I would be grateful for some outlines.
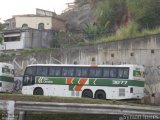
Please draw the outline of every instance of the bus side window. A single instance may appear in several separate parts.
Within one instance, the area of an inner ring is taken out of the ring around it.
[[[93,67],[89,68],[89,77],[92,77],[90,78],[95,77],[96,72],[95,69],[96,68],[91,68]]]
[[[75,76],[77,77],[81,77],[81,69],[82,68],[78,67],[76,68],[75,69]]]
[[[35,75],[36,71],[36,67],[34,66],[30,67],[28,67],[25,72],[25,75]]]
[[[109,68],[104,68],[103,71],[103,77],[105,78],[109,78]]]
[[[61,67],[56,67],[55,72],[55,76],[57,77],[61,76]]]
[[[123,78],[124,74],[122,73],[124,73],[124,69],[122,68],[118,68],[118,78]]]
[[[43,76],[47,76],[48,72],[48,67],[46,66],[38,66],[37,68],[36,75]]]
[[[102,75],[102,68],[96,68],[95,73],[96,71],[95,76],[97,77],[101,77]]]
[[[54,76],[55,74],[55,67],[49,67],[49,76]]]
[[[110,77],[112,78],[116,78],[117,76],[117,69],[115,68],[110,68]]]
[[[127,68],[124,69],[123,78],[128,79],[129,75],[129,69]]]
[[[83,69],[82,67],[82,72],[81,77],[88,77],[88,69],[89,68],[85,67]]]
[[[25,85],[29,85],[34,84],[33,77],[34,76],[26,76],[28,75],[24,76],[24,79],[23,84]]]
[[[73,67],[69,67],[68,70],[68,77],[73,77],[74,75],[74,68]]]
[[[68,69],[69,68],[65,67],[63,68],[62,69],[62,75],[63,77],[67,77]]]
[[[16,74],[15,73],[14,69],[12,69],[11,72],[12,75]]]

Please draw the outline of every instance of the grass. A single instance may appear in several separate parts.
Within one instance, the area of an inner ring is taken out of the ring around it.
[[[100,100],[96,99],[82,98],[65,97],[59,97],[45,96],[41,96],[37,95],[37,96],[30,95],[14,94],[0,93],[0,100],[9,100],[20,101],[24,101],[41,102],[52,102],[69,103],[75,103],[92,104],[106,104],[123,105],[140,106],[148,106],[148,105],[144,104],[141,103],[140,100]],[[150,106],[151,106],[150,104],[149,107]]]
[[[31,49],[25,49],[21,51],[21,54],[24,55],[32,53],[41,52],[48,52],[54,50],[53,48],[35,48]]]
[[[137,28],[135,24],[132,25],[130,25],[126,28],[127,27],[121,27],[118,31],[116,35],[112,35],[108,37],[104,37],[98,38],[95,42],[95,43],[99,43],[106,42],[115,41],[127,39],[139,37],[147,36],[151,35],[160,34],[160,27],[153,29],[154,30],[145,29],[140,32],[138,30],[138,26]]]
[[[30,120],[65,120],[63,119],[68,120],[117,120],[119,119],[119,115],[117,116],[118,115],[114,116],[116,115],[110,115],[94,114],[67,114],[63,113],[59,114],[55,113],[49,113],[51,114],[45,113],[47,114],[43,113],[44,114],[35,112],[34,113],[32,112],[31,114],[29,113],[28,112],[25,118],[25,119]]]
[[[114,104],[116,102],[118,104],[120,104],[120,102],[112,100],[109,101],[103,100],[90,99],[86,98],[81,98],[65,97],[58,97],[46,96],[42,96],[36,95],[38,96],[28,95],[16,94],[12,94],[0,93],[0,99],[3,100],[8,100],[23,101],[27,101],[42,102],[54,102],[69,103],[79,103],[94,104],[108,104],[106,103],[110,104],[110,103]]]

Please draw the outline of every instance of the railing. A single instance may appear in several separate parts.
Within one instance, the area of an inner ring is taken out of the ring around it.
[[[14,109],[15,105],[15,101],[0,101],[0,110],[6,111],[8,112],[4,115],[1,115],[2,117],[5,116],[6,118],[6,120],[14,120],[14,113],[15,107]],[[0,120],[2,119],[1,117]]]
[[[0,101],[0,110],[6,110],[8,115],[6,119],[9,120],[14,120],[14,111],[19,111],[21,115],[23,113],[22,111],[26,112],[28,111],[47,112],[66,113],[72,113],[89,114],[105,114],[124,115],[128,115],[132,114],[139,115],[160,115],[160,108],[155,106],[138,106],[120,105],[116,105],[98,104],[89,104],[71,103],[60,103],[42,102],[36,102],[18,101]],[[22,116],[21,118],[23,118]]]

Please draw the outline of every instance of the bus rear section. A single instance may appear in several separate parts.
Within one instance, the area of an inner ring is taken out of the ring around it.
[[[144,73],[145,71],[143,66],[133,65],[135,66],[131,67],[130,72],[130,81],[131,79],[130,84],[130,94],[133,99],[142,99],[144,96],[144,90],[145,78]]]
[[[0,92],[13,92],[14,80],[14,68],[12,64],[4,63],[0,63]]]

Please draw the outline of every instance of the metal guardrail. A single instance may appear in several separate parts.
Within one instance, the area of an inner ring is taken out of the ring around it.
[[[7,119],[8,120],[15,120],[13,119],[14,115],[14,111],[20,111],[18,112],[27,111],[48,112],[67,113],[72,113],[91,114],[107,114],[124,115],[128,115],[132,114],[139,115],[160,115],[160,107],[152,106],[134,106],[124,105],[120,105],[94,104],[89,104],[71,103],[61,103],[43,102],[37,102],[19,101],[0,101],[0,110],[6,110],[8,114]]]
[[[137,106],[119,105],[94,104],[89,104],[71,103],[60,103],[42,102],[30,102],[20,101],[16,101],[15,104],[15,110],[20,111],[34,111],[45,112],[43,111],[49,112],[53,112],[70,113],[74,113],[91,114],[115,114],[119,115],[130,114],[144,114],[160,115],[160,108],[156,107],[148,107],[140,106],[142,107]]]
[[[14,110],[15,105],[15,101],[0,101],[0,110],[7,111],[7,114],[4,116],[6,116],[6,120],[14,120],[14,112],[15,108]],[[1,116],[3,116],[2,114]],[[1,118],[0,117],[0,119],[1,119]]]

